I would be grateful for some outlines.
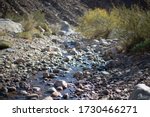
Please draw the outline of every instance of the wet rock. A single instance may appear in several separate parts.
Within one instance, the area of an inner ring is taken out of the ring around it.
[[[104,75],[110,75],[110,73],[106,71],[102,71],[100,72]]]
[[[57,90],[53,87],[50,88],[46,91],[49,93],[57,92]]]
[[[135,86],[134,90],[131,94],[129,98],[129,100],[150,100],[150,87],[149,87],[144,84],[139,84]]]
[[[75,92],[77,95],[81,95],[84,91],[83,89],[78,88],[77,87]]]
[[[69,95],[70,94],[66,93],[63,95],[63,99],[67,99],[65,100],[69,99]]]
[[[28,95],[28,92],[24,90],[22,90],[21,89],[20,94],[24,95]]]
[[[114,90],[118,93],[121,93],[121,90],[117,88]]]
[[[30,94],[26,96],[26,99],[33,100],[37,100],[39,97],[39,95],[37,94]]]
[[[102,94],[107,95],[109,95],[109,90],[106,89],[102,91]]]
[[[37,92],[38,92],[42,89],[39,87],[33,87],[33,90]]]
[[[60,92],[56,91],[52,93],[51,96],[54,97],[61,97],[62,96]]]
[[[6,86],[2,86],[0,89],[0,92],[6,94],[8,93],[8,88]]]
[[[69,50],[69,53],[73,55],[78,55],[78,51],[74,48],[73,48]]]
[[[61,71],[59,69],[55,69],[54,68],[53,73],[59,73]]]
[[[73,76],[74,77],[80,79],[83,77],[83,73],[79,71],[80,72],[76,72]]]
[[[60,86],[64,88],[64,89],[68,87],[68,83],[66,81],[62,80],[59,80],[55,82],[54,85],[56,87],[60,87]]]
[[[43,99],[44,100],[52,100],[54,99],[50,96],[48,96]]]
[[[57,87],[58,92],[59,91],[63,91],[63,87],[62,86],[58,86],[60,87]]]
[[[64,61],[67,62],[68,62],[73,59],[73,56],[69,55],[68,56],[67,55],[65,59],[64,57]]]
[[[22,58],[18,58],[20,59],[16,59],[14,62],[14,64],[18,64],[25,63],[25,60]]]
[[[43,78],[48,78],[50,73],[49,72],[47,69],[43,74]]]
[[[55,78],[57,76],[53,73],[50,73],[48,78]]]
[[[16,87],[6,87],[8,88],[8,92],[15,92],[17,90]]]

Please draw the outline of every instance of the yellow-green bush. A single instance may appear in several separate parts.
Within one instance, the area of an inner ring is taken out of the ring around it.
[[[125,49],[129,50],[135,47],[137,44],[142,43],[147,39],[150,39],[150,34],[149,36],[150,28],[150,11],[145,11],[136,6],[129,9],[128,9],[125,7],[120,8],[116,8],[112,10],[111,15],[114,15],[117,19],[118,17],[116,24],[115,23],[114,27],[116,30],[116,36],[121,39],[122,37],[122,43],[125,48]]]
[[[39,11],[35,11],[37,12],[34,12],[28,15],[22,22],[23,28],[24,28],[24,32],[23,32],[17,35],[19,36],[19,37],[27,39],[32,39],[34,37],[40,38],[43,37],[44,34],[49,35],[53,32],[51,30],[45,19],[45,15]],[[44,31],[43,33],[41,29],[45,30]]]
[[[96,9],[94,10],[90,10],[86,13],[85,14],[84,16],[79,19],[79,25],[77,29],[79,31],[85,36],[88,38],[97,38],[102,37],[106,38],[110,32],[111,30],[111,23],[112,25],[109,13],[105,10],[101,9]]]
[[[150,11],[148,10],[143,10],[136,6],[134,6],[131,8],[127,8],[123,6],[124,7],[118,8],[114,8],[109,12],[106,11],[102,9],[97,9],[88,11],[84,16],[79,19],[79,25],[77,29],[79,31],[85,36],[88,38],[101,38],[99,37],[107,38],[110,33],[111,33],[111,36],[114,36],[120,39],[121,41],[122,46],[127,50],[129,50],[137,48],[144,48],[144,44],[145,45],[147,49],[149,45],[149,41],[146,41],[150,39]]]

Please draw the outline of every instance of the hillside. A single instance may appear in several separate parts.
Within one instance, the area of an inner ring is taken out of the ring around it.
[[[62,0],[64,1],[60,0],[0,0],[0,17],[5,17],[8,13],[12,13],[21,14],[19,15],[30,13],[34,11],[39,10],[45,13],[48,20],[48,21],[53,23],[57,22],[61,19],[67,21],[72,24],[76,24],[76,22],[79,16],[83,15],[83,14],[87,9],[92,8],[99,7],[109,9],[112,7],[112,4],[119,5],[125,4],[128,6],[135,3],[141,5],[145,7],[146,5],[143,1],[143,0],[104,0]]]

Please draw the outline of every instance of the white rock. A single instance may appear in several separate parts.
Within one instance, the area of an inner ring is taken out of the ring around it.
[[[6,31],[13,33],[19,33],[23,31],[23,28],[21,24],[19,23],[13,22],[13,21],[8,19],[4,19],[0,18],[0,29]]]
[[[62,86],[63,88],[67,88],[68,87],[68,83],[65,81],[63,80],[59,80],[55,82],[54,85],[56,87]]]
[[[144,84],[139,84],[135,86],[134,90],[131,95],[130,94],[129,100],[150,100],[150,87],[149,87]]]
[[[54,99],[50,96],[46,97],[42,100],[52,100]]]

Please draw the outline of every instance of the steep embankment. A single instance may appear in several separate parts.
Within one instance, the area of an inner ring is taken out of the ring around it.
[[[67,21],[72,24],[76,24],[76,22],[79,16],[81,16],[87,9],[92,8],[99,7],[107,9],[109,9],[114,5],[120,5],[125,4],[128,6],[130,6],[132,4],[139,4],[140,6],[144,6],[145,9],[147,5],[146,4],[143,0],[105,0],[62,0],[64,1],[60,0],[0,0],[0,17],[4,17],[9,13],[14,13],[21,14],[28,13],[32,12],[36,10],[40,10],[46,14],[46,18],[47,18],[49,22],[53,22],[53,23],[57,22],[61,19]]]

